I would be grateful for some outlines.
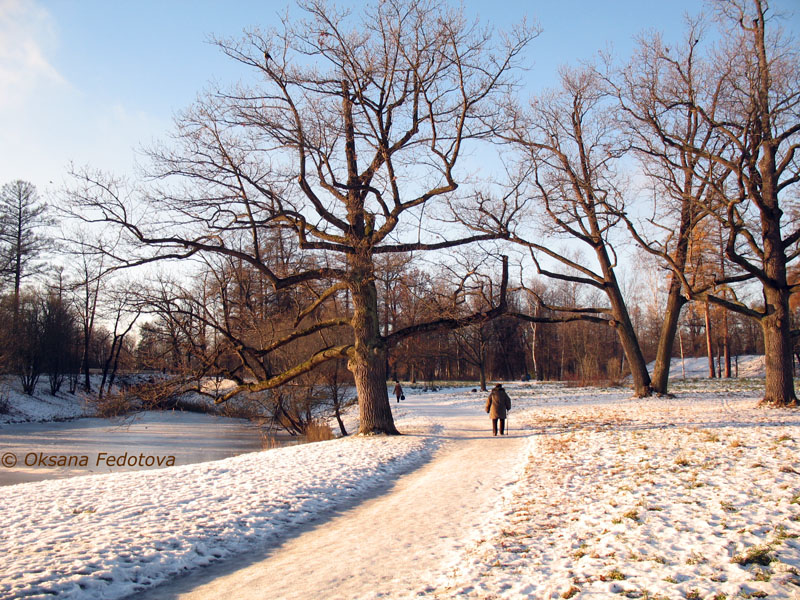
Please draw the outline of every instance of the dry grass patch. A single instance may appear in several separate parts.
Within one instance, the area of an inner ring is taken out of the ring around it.
[[[742,554],[738,554],[731,559],[732,564],[733,563],[739,564],[743,566],[751,564],[755,564],[763,566],[769,565],[774,559],[773,555],[771,553],[771,546],[766,544],[751,547]]]
[[[306,438],[308,442],[326,441],[334,439],[334,435],[332,429],[326,422],[318,420],[312,420],[308,425],[305,431]]]
[[[566,453],[574,439],[573,435],[568,437],[549,438],[544,441],[545,450],[549,453]]]
[[[678,455],[673,463],[677,466],[682,467],[686,467],[690,465],[691,464],[689,458],[684,455]]]

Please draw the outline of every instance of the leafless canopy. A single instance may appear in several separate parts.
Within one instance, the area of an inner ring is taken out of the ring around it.
[[[119,226],[135,244],[137,254],[117,257],[129,265],[212,252],[237,259],[267,279],[276,291],[300,284],[319,286],[316,303],[297,314],[298,323],[345,288],[353,296],[353,342],[325,349],[281,374],[280,380],[261,381],[256,387],[271,387],[332,358],[347,356],[352,362],[363,348],[387,344],[370,322],[376,313],[374,276],[375,254],[445,249],[498,236],[455,229],[435,231],[425,226],[424,216],[445,208],[465,176],[456,169],[468,143],[488,136],[499,114],[498,99],[512,91],[522,51],[538,31],[523,24],[501,37],[465,19],[461,11],[430,0],[391,0],[377,3],[358,16],[317,0],[300,4],[304,19],[283,17],[282,26],[271,31],[251,30],[240,40],[215,40],[223,52],[255,73],[254,79],[231,90],[208,92],[179,117],[174,140],[150,151],[152,184],[129,200],[114,186],[89,173],[82,173],[83,186],[78,191],[83,219]],[[298,248],[316,257],[301,268],[282,273],[263,257],[276,230],[296,236]],[[392,332],[392,340],[402,339],[404,333]]]

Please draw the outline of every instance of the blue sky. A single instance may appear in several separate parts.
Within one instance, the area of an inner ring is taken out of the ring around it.
[[[206,0],[0,0],[0,153],[0,184],[17,178],[31,181],[46,195],[64,181],[69,161],[127,174],[132,171],[135,148],[168,134],[174,113],[189,104],[209,82],[234,83],[244,74],[208,42],[209,35],[235,36],[250,26],[268,27],[277,22],[276,14],[287,5],[283,2],[232,0],[226,2]],[[593,57],[610,43],[618,55],[626,56],[637,33],[650,29],[662,30],[668,38],[680,35],[684,12],[695,13],[704,8],[701,0],[646,1],[622,0],[496,1],[465,1],[466,12],[503,29],[525,16],[537,19],[544,31],[528,51],[534,67],[527,74],[532,87],[552,85],[559,65]],[[795,0],[776,0],[777,8],[800,10]],[[798,14],[794,14],[791,28],[797,32]]]

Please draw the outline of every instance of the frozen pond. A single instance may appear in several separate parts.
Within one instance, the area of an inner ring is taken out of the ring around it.
[[[262,449],[262,438],[259,428],[247,421],[186,412],[147,412],[119,419],[86,418],[67,422],[0,424],[0,486],[46,479],[170,466],[212,461]]]

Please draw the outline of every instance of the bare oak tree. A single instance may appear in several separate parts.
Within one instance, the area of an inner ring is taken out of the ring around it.
[[[636,224],[627,214],[621,213],[633,237],[648,251],[662,258],[672,269],[652,377],[652,388],[659,393],[667,393],[670,363],[681,311],[688,298],[682,288],[680,273],[686,274],[690,243],[697,227],[708,214],[708,200],[730,174],[730,169],[721,166],[691,149],[716,152],[725,146],[694,108],[698,101],[718,103],[722,89],[709,81],[709,65],[697,54],[703,27],[697,21],[688,26],[685,44],[669,49],[658,34],[643,36],[632,60],[607,81],[620,109],[620,126],[629,138],[653,197],[653,210],[643,225]]]
[[[608,302],[607,306],[575,307],[545,307],[570,318],[604,322],[616,330],[631,371],[636,396],[643,397],[651,393],[649,372],[616,274],[617,257],[614,247],[614,232],[625,209],[625,192],[618,177],[621,159],[629,150],[629,142],[621,138],[611,114],[607,93],[601,80],[591,69],[563,70],[561,89],[532,100],[529,110],[523,111],[511,106],[515,124],[503,135],[520,153],[530,173],[523,177],[527,185],[522,196],[515,194],[507,199],[506,210],[524,214],[531,206],[544,232],[574,240],[590,250],[591,255],[583,260],[575,259],[555,250],[551,243],[535,240],[531,232],[518,227],[510,232],[512,240],[529,248],[539,274],[558,280],[589,286],[602,293]],[[501,228],[501,223],[490,223],[501,211],[491,208],[491,202],[484,211],[486,224]],[[561,266],[558,272],[548,267],[546,260]]]
[[[759,282],[763,291],[763,306],[752,306],[703,286],[697,289],[674,261],[671,267],[680,280],[685,294],[694,299],[705,300],[759,321],[764,337],[766,368],[765,402],[780,405],[796,403],[792,379],[790,295],[797,286],[789,285],[786,268],[799,254],[800,226],[796,220],[785,219],[796,211],[800,166],[797,155],[800,144],[800,56],[796,43],[782,35],[766,0],[718,0],[713,3],[724,35],[723,40],[703,68],[704,86],[713,93],[691,95],[680,88],[663,109],[696,120],[704,134],[699,139],[662,133],[662,141],[674,153],[693,156],[714,166],[713,174],[731,173],[729,178],[717,178],[706,168],[704,179],[710,190],[707,209],[726,229],[725,257],[741,272],[715,281],[717,289],[726,289],[725,284],[750,278]],[[671,56],[668,48],[663,48],[652,58],[678,72],[691,66],[684,61],[681,65]],[[664,72],[652,81],[661,86],[670,73]],[[712,136],[713,142],[706,145],[707,136]]]
[[[374,259],[381,254],[445,249],[497,236],[449,229],[426,233],[424,218],[439,211],[464,180],[457,167],[469,141],[489,134],[483,125],[497,109],[497,99],[511,91],[520,54],[537,31],[523,25],[498,40],[489,31],[468,22],[460,11],[427,0],[387,0],[353,16],[317,0],[301,4],[305,19],[284,20],[281,29],[249,32],[239,41],[217,41],[223,52],[254,72],[254,82],[231,91],[208,93],[180,117],[173,144],[151,151],[157,184],[129,197],[103,179],[85,172],[75,195],[83,219],[118,226],[138,245],[138,255],[117,257],[130,264],[211,253],[236,258],[261,274],[278,291],[301,285],[325,285],[318,298],[298,313],[295,332],[270,344],[275,349],[327,328],[341,327],[342,320],[317,320],[315,311],[338,294],[349,294],[351,310],[345,319],[351,338],[298,358],[292,366],[265,379],[242,382],[221,398],[277,387],[329,361],[346,358],[357,388],[361,433],[396,433],[386,388],[386,355],[388,346],[416,334],[491,318],[503,310],[503,304],[463,319],[430,321],[381,335]],[[278,273],[262,259],[269,230],[292,232],[301,251],[316,258],[294,272]]]

